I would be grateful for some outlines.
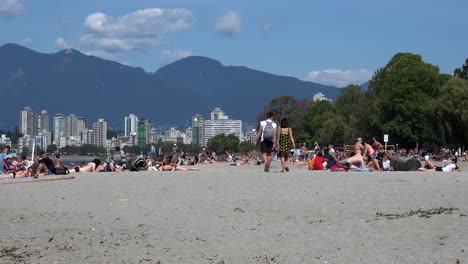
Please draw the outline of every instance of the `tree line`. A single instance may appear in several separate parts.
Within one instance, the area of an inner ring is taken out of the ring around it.
[[[397,53],[384,67],[377,70],[370,81],[367,91],[358,85],[350,85],[342,89],[340,96],[333,103],[326,101],[313,102],[306,100],[299,100],[290,96],[282,96],[274,99],[265,106],[263,112],[259,114],[259,120],[264,119],[266,112],[273,111],[278,122],[283,117],[287,117],[293,129],[296,142],[310,144],[315,141],[322,145],[333,144],[337,145],[352,144],[359,137],[370,140],[374,136],[382,141],[384,134],[389,134],[390,142],[407,148],[422,147],[429,149],[441,146],[464,147],[468,142],[468,103],[468,58],[462,67],[455,70],[453,76],[446,74],[441,74],[437,66],[424,62],[420,55],[408,53]]]

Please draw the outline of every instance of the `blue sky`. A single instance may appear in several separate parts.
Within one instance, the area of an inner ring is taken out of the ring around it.
[[[467,17],[468,1],[464,0],[435,1],[431,0],[394,0],[390,1],[368,0],[341,1],[337,0],[297,0],[289,1],[243,0],[228,1],[214,0],[45,0],[0,0],[0,45],[7,43],[17,43],[40,52],[51,53],[67,48],[75,48],[86,54],[95,55],[130,65],[142,67],[149,72],[153,72],[162,66],[181,58],[192,55],[206,56],[218,60],[225,65],[241,65],[275,74],[295,76],[299,79],[340,86],[352,83],[360,84],[371,78],[373,72],[386,64],[396,52],[410,52],[422,55],[425,61],[439,66],[442,73],[452,73],[455,68],[460,67],[468,56],[468,21]]]

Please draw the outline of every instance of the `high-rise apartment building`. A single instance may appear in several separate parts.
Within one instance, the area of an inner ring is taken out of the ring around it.
[[[149,120],[143,119],[145,118],[140,118],[138,121],[137,134],[137,142],[138,146],[143,148],[144,147],[148,144],[149,144],[150,128],[150,124]]]
[[[68,118],[64,115],[60,113],[57,113],[53,118],[53,132],[54,132],[53,136],[53,140],[55,144],[57,144],[60,137],[69,135],[68,134]]]
[[[192,117],[192,141],[191,139],[192,145],[201,146],[203,146],[204,142],[205,133],[204,130],[204,119],[202,115],[198,114],[197,114]]]
[[[228,117],[218,106],[211,113],[211,120],[204,120],[204,140],[203,144],[206,146],[209,140],[215,136],[221,134],[227,135],[232,134],[236,135],[241,141],[242,137],[242,120],[233,120]]]
[[[106,147],[107,139],[107,122],[102,119],[98,119],[98,122],[94,123],[93,122],[92,131],[93,129],[92,138],[92,144],[97,146]]]
[[[136,115],[132,114],[129,114],[131,115],[125,117],[124,124],[124,135],[127,136],[135,136],[137,135],[138,123],[138,118]]]
[[[79,137],[78,122],[78,118],[76,115],[72,114],[70,114],[67,118],[67,126],[68,136],[77,137]]]
[[[19,116],[19,132],[23,134],[24,135],[34,136],[35,127],[34,120],[34,114],[31,107],[25,107],[23,111],[20,111]]]
[[[35,120],[37,131],[35,131],[35,135],[43,135],[48,133],[49,131],[50,133],[50,126],[49,124],[50,120],[49,113],[46,111],[48,110],[42,110],[41,113],[38,113],[34,116],[36,116]]]
[[[78,136],[80,140],[83,144],[87,144],[88,142],[87,132],[88,133],[87,119],[83,117],[78,117],[77,120],[77,124]]]

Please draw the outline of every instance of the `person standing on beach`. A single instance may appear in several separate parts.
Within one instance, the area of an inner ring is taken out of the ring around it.
[[[295,145],[291,127],[289,126],[289,122],[287,118],[283,118],[280,123],[281,128],[280,129],[279,148],[279,152],[281,159],[282,171],[280,172],[289,171],[289,169],[287,165],[288,159],[289,154],[291,150],[291,147],[295,149]]]
[[[277,124],[273,120],[273,114],[270,110],[267,114],[267,119],[260,122],[260,125],[256,137],[255,146],[260,138],[261,139],[260,148],[265,166],[264,169],[265,173],[270,171],[270,166],[272,158],[272,151],[275,146],[277,138]]]

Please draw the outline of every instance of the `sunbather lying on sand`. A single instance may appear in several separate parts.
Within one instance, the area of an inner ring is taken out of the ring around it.
[[[422,171],[429,172],[433,171],[452,172],[458,172],[462,170],[456,165],[457,161],[457,157],[453,157],[452,160],[452,162],[443,166],[435,166],[435,165],[431,160],[430,161],[428,156],[426,156],[425,159],[426,159],[424,167],[418,169],[418,171]]]

